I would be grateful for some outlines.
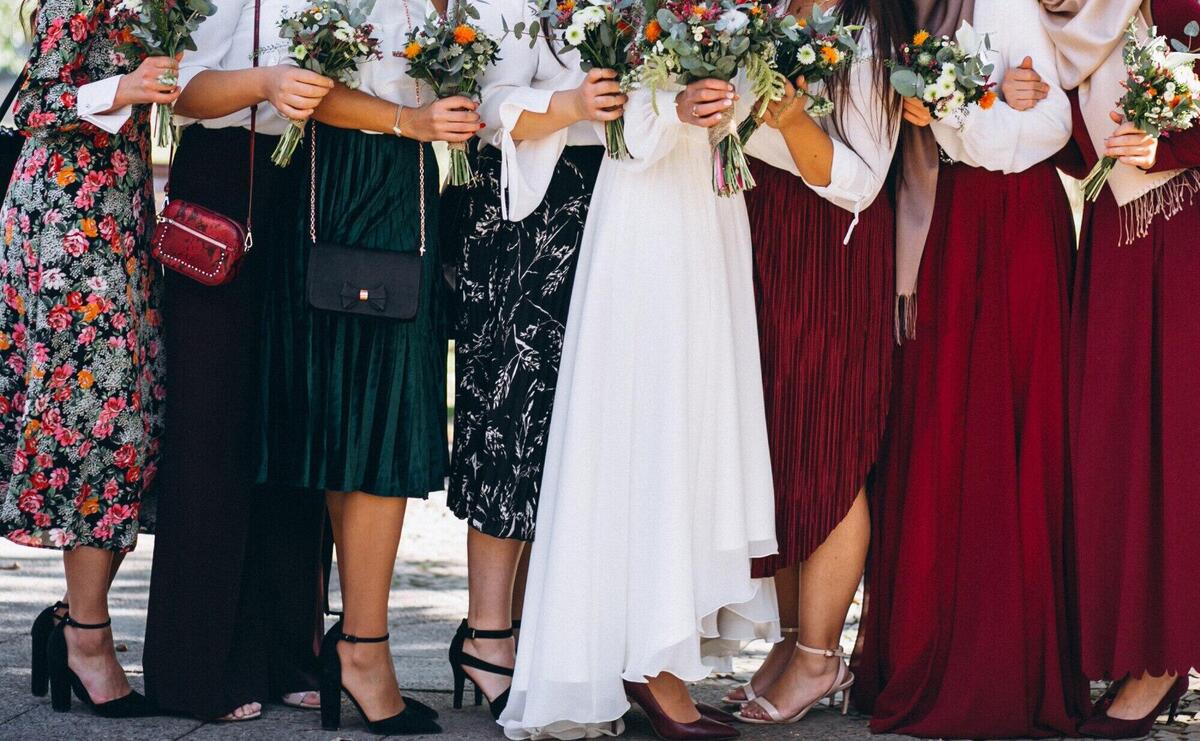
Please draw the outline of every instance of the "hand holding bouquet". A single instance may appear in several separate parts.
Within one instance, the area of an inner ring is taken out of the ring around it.
[[[802,76],[807,83],[824,82],[846,69],[861,56],[861,50],[853,35],[863,27],[844,25],[837,14],[824,11],[819,4],[814,4],[809,18],[797,21],[797,38],[783,38],[777,42],[774,67],[791,82]],[[814,95],[805,90],[801,92],[810,99],[807,111],[812,117],[823,117],[833,112],[833,102],[824,96]],[[756,115],[746,119],[739,127],[738,133],[744,144],[761,125],[761,109]]]
[[[137,46],[150,56],[176,57],[184,51],[195,51],[197,47],[192,36],[201,23],[216,12],[216,6],[209,0],[121,0],[109,10],[112,18],[128,24]],[[156,141],[159,146],[170,146],[173,141],[172,105],[159,102],[156,106]],[[165,86],[176,87],[179,78],[173,70],[159,76],[158,82]]]
[[[919,99],[925,104],[935,119],[941,120],[955,114],[963,115],[969,105],[977,103],[984,109],[990,108],[996,101],[995,84],[988,80],[995,66],[982,60],[982,52],[992,50],[988,35],[980,37],[968,23],[964,22],[953,40],[949,36],[935,37],[922,30],[915,35],[911,43],[904,44],[890,78],[892,86],[902,97]]]
[[[686,85],[704,80],[731,81],[741,68],[745,70],[756,99],[773,99],[782,95],[787,81],[773,66],[776,42],[781,36],[794,35],[795,21],[790,17],[781,18],[772,11],[770,6],[753,0],[664,0],[655,17],[646,25],[640,51],[643,60],[639,75],[641,83],[654,90],[671,81]],[[732,196],[754,186],[741,141],[735,129],[733,105],[721,112],[719,122],[708,131],[713,150],[713,183],[715,192],[721,196]]]
[[[340,82],[351,88],[357,87],[357,70],[363,61],[380,58],[379,41],[372,36],[374,27],[366,20],[375,0],[365,0],[341,2],[337,0],[318,0],[296,14],[282,18],[279,23],[280,35],[288,44],[290,56],[300,67]],[[287,167],[304,133],[305,122],[293,120],[285,132],[272,155],[272,162],[281,167]]]
[[[1200,55],[1185,51],[1171,51],[1165,37],[1155,35],[1157,30],[1151,29],[1151,38],[1144,42],[1139,41],[1136,19],[1131,21],[1126,31],[1126,42],[1123,55],[1128,74],[1124,85],[1126,92],[1118,104],[1126,122],[1150,137],[1157,138],[1166,133],[1190,129],[1200,117],[1200,83],[1193,66]],[[1118,160],[1106,155],[1093,169],[1084,182],[1084,195],[1090,202],[1097,200]]]
[[[412,29],[402,55],[409,61],[408,74],[415,79],[429,84],[438,99],[456,96],[475,98],[478,94],[478,76],[489,66],[498,61],[499,44],[471,21],[479,18],[478,11],[464,0],[456,0],[446,17],[432,13],[423,26]],[[449,184],[457,186],[469,184],[474,177],[466,152],[466,142],[450,142],[450,173]]]
[[[605,69],[615,71],[623,93],[633,79],[636,57],[634,53],[636,29],[642,24],[645,6],[638,0],[579,0],[548,0],[547,4],[539,7],[536,16],[548,20],[552,28],[556,30],[564,48],[579,52],[582,71],[589,72],[593,69]],[[624,135],[624,116],[605,121],[606,148],[609,158],[624,159],[629,157]],[[518,38],[528,34],[532,44],[536,42],[541,26],[537,23],[527,24],[520,22],[511,29]]]

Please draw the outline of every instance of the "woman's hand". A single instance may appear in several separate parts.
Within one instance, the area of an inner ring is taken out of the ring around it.
[[[136,70],[121,77],[114,97],[112,110],[118,110],[128,105],[145,104],[173,104],[179,95],[178,74],[180,54],[174,58],[159,56],[145,58]]]
[[[1031,57],[1027,56],[1019,67],[1008,70],[1001,87],[1005,102],[1011,108],[1017,111],[1024,111],[1034,108],[1039,101],[1046,99],[1051,88],[1034,69]]]
[[[628,96],[621,93],[617,72],[609,69],[594,68],[588,72],[583,83],[572,92],[572,107],[578,120],[602,121],[606,122],[616,120],[623,115]]]
[[[269,102],[280,114],[293,121],[307,121],[315,110],[334,85],[333,80],[314,72],[290,65],[276,65],[262,68],[263,73],[262,98]]]
[[[731,107],[738,98],[731,83],[714,79],[706,79],[691,83],[675,97],[678,118],[684,123],[704,128],[711,128],[717,125],[724,110]]]
[[[809,117],[800,94],[807,91],[807,84],[805,78],[801,77],[796,80],[795,86],[787,82],[783,97],[778,101],[772,101],[768,106],[762,118],[763,123],[775,129],[785,130],[805,122]]]
[[[933,121],[932,114],[924,103],[916,98],[907,97],[903,99],[903,116],[904,120],[913,125],[919,127],[927,127],[931,125]]]
[[[405,108],[402,114],[400,127],[408,137],[424,142],[441,141],[452,143],[466,142],[480,130],[483,126],[477,113],[478,103],[464,96],[453,96],[440,99],[419,108]]]
[[[1113,121],[1119,125],[1114,134],[1105,140],[1105,156],[1115,158],[1121,163],[1144,170],[1153,167],[1156,162],[1158,145],[1158,139],[1140,130],[1133,123],[1126,121],[1123,114],[1117,110],[1109,114]]]

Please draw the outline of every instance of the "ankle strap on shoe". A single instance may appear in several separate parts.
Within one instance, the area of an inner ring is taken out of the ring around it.
[[[51,609],[55,611],[62,610],[69,610],[69,604],[65,602],[61,601],[56,601]]]
[[[833,649],[820,649],[807,646],[798,642],[796,642],[796,648],[804,652],[815,655],[820,655],[829,658],[844,658],[846,655],[840,646]]]
[[[464,637],[469,640],[484,639],[505,639],[514,637],[513,628],[502,630],[481,630],[473,628],[464,623],[462,630]]]
[[[78,622],[71,617],[69,613],[62,617],[62,624],[68,626],[78,629],[90,630],[107,628],[111,626],[112,622],[111,618],[101,623],[91,624],[86,624]]]
[[[798,634],[799,632],[798,628],[781,628],[781,634]]]
[[[383,636],[369,637],[362,637],[341,632],[338,640],[351,643],[382,643],[389,640],[389,634],[385,633]]]

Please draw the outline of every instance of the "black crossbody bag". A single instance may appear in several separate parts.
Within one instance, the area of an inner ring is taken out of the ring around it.
[[[371,250],[318,241],[316,234],[316,126],[310,122],[310,213],[309,232],[311,247],[306,276],[307,300],[314,308],[327,311],[400,320],[411,320],[416,316],[419,304],[424,255],[426,251],[425,149],[419,142],[419,251],[415,254],[381,250]]]

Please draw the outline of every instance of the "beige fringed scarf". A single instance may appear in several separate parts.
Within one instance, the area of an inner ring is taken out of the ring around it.
[[[916,285],[921,259],[931,224],[938,183],[939,161],[936,139],[930,129],[905,125],[901,135],[902,169],[897,198],[896,311],[896,341],[915,338],[916,316]],[[973,21],[975,1],[971,0],[915,0],[916,26],[938,36],[944,35],[953,36],[964,21]]]
[[[1043,24],[1056,47],[1060,80],[1066,90],[1078,88],[1080,105],[1087,131],[1098,154],[1103,155],[1105,139],[1112,135],[1116,127],[1109,115],[1117,106],[1127,74],[1123,60],[1124,32],[1130,19],[1137,13],[1142,32],[1147,33],[1150,16],[1150,0],[1041,0]],[[1128,243],[1147,234],[1154,218],[1160,215],[1168,219],[1182,211],[1200,189],[1200,174],[1184,169],[1151,174],[1118,162],[1108,182],[1120,209],[1123,242]]]

